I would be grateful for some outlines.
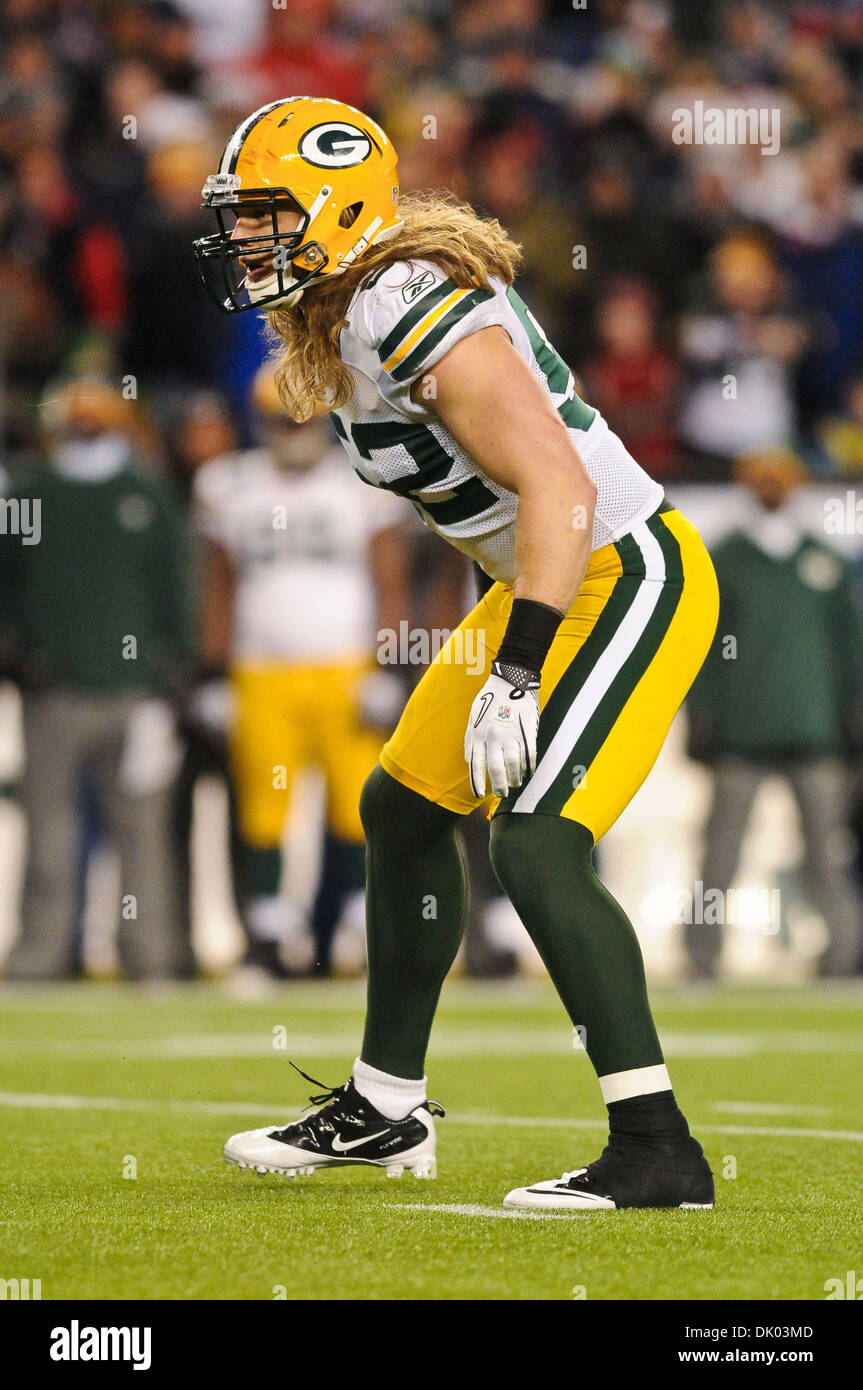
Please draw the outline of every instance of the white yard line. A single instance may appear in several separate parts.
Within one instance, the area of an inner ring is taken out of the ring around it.
[[[831,1141],[843,1141],[863,1143],[863,1132],[825,1129],[815,1129],[779,1126],[759,1126],[698,1124],[696,1127],[699,1133],[709,1133],[730,1135],[796,1138],[816,1138]]]
[[[797,1138],[812,1138],[863,1143],[863,1131],[799,1128],[795,1127],[706,1124],[699,1122],[693,1125],[699,1134],[708,1133],[718,1134]],[[489,1116],[462,1114],[447,1115],[447,1119],[456,1124],[469,1125],[490,1125],[515,1128],[552,1128],[607,1129],[606,1121],[559,1117],[539,1117]]]
[[[297,1108],[245,1102],[183,1100],[163,1100],[147,1097],[96,1097],[31,1093],[0,1092],[0,1106],[11,1108],[40,1109],[188,1112],[200,1114],[251,1115],[272,1117],[273,1123],[300,1113]],[[537,1128],[591,1130],[605,1130],[606,1122],[602,1119],[510,1116],[464,1113],[452,1113],[447,1115],[447,1124],[488,1128]],[[863,1143],[863,1131],[800,1128],[796,1127],[707,1124],[696,1125],[699,1133],[768,1137],[819,1139]]]
[[[359,1030],[319,1033],[291,1032],[281,1036],[275,1049],[273,1036],[262,1029],[256,1032],[238,1034],[212,1033],[181,1034],[158,1038],[103,1038],[65,1039],[59,1049],[56,1039],[0,1041],[0,1053],[9,1056],[40,1056],[88,1059],[160,1060],[257,1058],[261,1060],[291,1056],[315,1058],[346,1058],[356,1054]],[[439,1027],[431,1043],[431,1057],[519,1056],[524,1057],[566,1056],[573,1051],[571,1033],[564,1028],[530,1029],[515,1027],[464,1029]],[[715,1033],[664,1036],[665,1052],[670,1057],[746,1057],[759,1051],[757,1036]]]
[[[209,1101],[123,1097],[96,1097],[72,1095],[49,1095],[38,1093],[22,1093],[0,1092],[0,1107],[34,1109],[184,1112],[200,1114],[259,1115],[278,1121],[279,1117],[296,1117],[301,1113],[300,1108],[244,1102]]]
[[[410,1203],[387,1203],[388,1210],[402,1212],[431,1212],[449,1215],[498,1219],[531,1220],[571,1220],[573,1216],[585,1217],[593,1213],[571,1211],[561,1212],[543,1212],[511,1209],[474,1204],[444,1204]]]
[[[0,1053],[7,1056],[121,1060],[250,1059],[268,1060],[296,1056],[316,1059],[353,1057],[360,1037],[357,1029],[321,1032],[289,1032],[274,1037],[270,1030],[263,1028],[251,1033],[183,1033],[163,1037],[125,1038],[121,1037],[75,1038],[4,1039],[0,1035]],[[664,1051],[669,1059],[704,1058],[743,1058],[768,1054],[796,1055],[863,1054],[863,1033],[807,1030],[763,1033],[715,1031],[694,1033],[660,1030]],[[431,1059],[493,1056],[520,1057],[562,1057],[573,1054],[572,1035],[565,1027],[526,1028],[521,1025],[460,1028],[441,1023],[431,1038]],[[276,1017],[274,1027],[287,1026]]]
[[[710,1103],[709,1108],[720,1113],[762,1115],[825,1115],[833,1113],[833,1108],[825,1106],[742,1101],[720,1101]]]

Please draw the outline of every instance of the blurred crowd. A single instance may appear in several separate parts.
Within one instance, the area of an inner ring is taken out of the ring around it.
[[[34,396],[57,371],[82,361],[133,376],[155,422],[170,435],[189,389],[212,388],[228,398],[242,435],[248,428],[244,397],[261,352],[257,324],[206,319],[189,266],[189,242],[204,229],[198,193],[228,132],[250,109],[287,94],[329,95],[371,111],[389,131],[399,152],[403,187],[446,187],[500,217],[525,247],[525,296],[562,354],[582,376],[586,394],[657,477],[723,476],[737,453],[762,444],[793,446],[819,473],[854,474],[863,468],[863,128],[860,117],[863,13],[855,0],[589,0],[398,0],[7,0],[0,21],[0,286],[5,311],[0,360],[6,400],[5,434],[13,458],[34,445]],[[749,144],[675,144],[675,112],[697,101],[709,108],[752,108],[778,114],[778,149]],[[713,386],[731,377],[745,410],[725,410]]]
[[[463,565],[399,519],[372,516],[328,553],[327,427],[304,439],[274,418],[259,371],[268,349],[256,314],[220,317],[203,298],[192,267],[191,241],[209,230],[199,191],[236,122],[263,103],[292,93],[337,97],[374,114],[394,140],[404,189],[447,188],[500,219],[525,248],[524,296],[595,405],[651,474],[666,482],[751,480],[753,457],[782,458],[788,478],[857,479],[863,466],[863,6],[845,0],[343,0],[4,0],[0,23],[0,434],[8,495],[43,498],[42,527],[63,543],[28,547],[4,533],[0,570],[3,671],[23,693],[28,761],[22,793],[32,832],[21,936],[7,970],[22,979],[74,974],[80,948],[81,884],[87,849],[109,834],[123,858],[122,964],[130,975],[190,974],[188,842],[196,779],[217,774],[228,787],[234,886],[255,969],[328,969],[334,931],[363,887],[357,818],[338,804],[328,749],[335,741],[359,782],[417,669],[375,685],[365,679],[373,652],[349,636],[337,651],[308,652],[309,632],[254,629],[255,589],[269,558],[257,548],[255,507],[283,503],[305,519],[287,527],[293,564],[343,563],[364,577],[367,626],[452,628],[469,602]],[[317,762],[330,794],[318,896],[311,911],[313,950],[304,957],[280,888],[279,844],[294,762]],[[703,689],[694,755],[781,764],[818,755],[844,766],[860,665],[852,661],[818,698],[836,703],[835,727],[820,740],[802,725],[782,747],[726,748]],[[309,663],[339,665],[353,695],[350,748],[343,709],[303,747],[278,718],[286,686],[255,683],[255,669],[278,667],[289,684]],[[778,150],[747,144],[676,144],[674,113],[695,103],[779,113]],[[729,883],[758,778],[753,771],[709,825],[708,873]],[[837,974],[856,969],[857,892],[847,867],[822,890],[822,910],[843,940]],[[511,954],[484,939],[477,903],[468,954],[479,972],[511,969]],[[244,791],[261,763],[285,768],[280,794],[262,806]],[[843,800],[827,775],[800,790],[813,838],[820,833],[813,808]],[[481,899],[494,897],[481,828],[467,830]],[[280,756],[235,732],[259,724],[262,705]],[[76,514],[81,481],[98,490],[103,521]],[[829,837],[847,829],[850,808],[819,823]],[[696,972],[712,973],[718,946],[694,954]],[[823,565],[808,563],[815,591],[830,592]],[[793,540],[763,551],[798,563]],[[180,743],[163,718],[166,704],[179,715]],[[245,533],[230,518],[251,496]]]

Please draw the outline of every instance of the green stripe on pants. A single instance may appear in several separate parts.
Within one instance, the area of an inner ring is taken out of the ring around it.
[[[574,789],[574,769],[587,769],[610,734],[619,715],[659,649],[676,611],[682,590],[682,565],[678,541],[656,515],[646,524],[662,549],[666,568],[666,578],[661,584],[660,596],[633,650],[612,680],[597,707],[578,736],[569,756],[549,789],[534,808],[541,813],[559,815]],[[660,581],[642,580],[646,584]]]

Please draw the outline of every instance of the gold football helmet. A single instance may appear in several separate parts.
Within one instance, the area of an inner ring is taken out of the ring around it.
[[[375,242],[399,225],[397,155],[386,134],[375,122],[355,108],[334,100],[293,96],[265,105],[243,121],[227,141],[217,172],[209,176],[202,192],[204,207],[215,211],[219,231],[194,242],[194,254],[204,288],[219,308],[228,313],[295,303],[310,284],[340,273]],[[262,235],[232,238],[232,230],[241,210],[244,215],[269,218],[271,224]],[[264,278],[247,276],[240,258],[272,258],[272,273]],[[296,230],[280,231],[279,209],[291,210],[300,217]]]

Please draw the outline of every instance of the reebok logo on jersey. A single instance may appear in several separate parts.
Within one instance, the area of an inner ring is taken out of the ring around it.
[[[410,304],[421,294],[432,286],[436,282],[436,278],[431,271],[426,270],[418,273],[402,288],[402,296],[406,303]]]

